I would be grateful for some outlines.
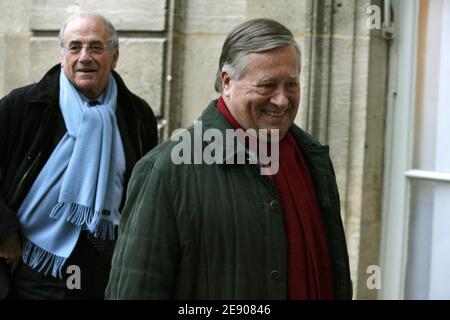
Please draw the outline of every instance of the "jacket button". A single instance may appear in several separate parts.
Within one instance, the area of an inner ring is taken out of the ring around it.
[[[274,200],[273,199],[270,203],[271,208],[274,210],[276,210],[278,207],[278,201]]]
[[[271,278],[272,280],[276,280],[280,279],[280,272],[276,270],[273,270],[271,273]]]

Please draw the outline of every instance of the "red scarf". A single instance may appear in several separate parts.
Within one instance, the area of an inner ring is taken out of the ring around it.
[[[288,132],[281,141],[279,147],[279,172],[271,178],[277,189],[283,211],[285,228],[288,240],[288,279],[289,299],[295,300],[312,299],[333,299],[333,289],[332,272],[325,231],[320,210],[318,206],[315,190],[309,171],[302,154],[293,136]],[[242,128],[232,115],[221,97],[218,101],[217,107],[234,129]]]

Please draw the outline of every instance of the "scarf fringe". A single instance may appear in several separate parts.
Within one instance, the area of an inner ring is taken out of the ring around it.
[[[53,254],[41,248],[29,240],[28,239],[24,239],[23,251],[22,255],[22,259],[26,265],[32,268],[45,275],[49,275],[50,270],[53,277],[58,277],[62,280],[62,275],[61,270],[66,261],[67,258],[61,257]]]
[[[99,239],[106,240],[115,240],[116,236],[115,235],[115,226],[111,221],[104,219],[100,219],[99,223],[95,226],[95,228],[92,233],[94,237]]]
[[[67,211],[66,217],[66,221],[78,226],[85,224],[91,229],[92,229],[96,226],[100,219],[100,212],[96,211],[89,207],[82,205],[74,203],[67,203],[59,202],[52,210],[49,217],[56,219],[61,218]]]
[[[114,224],[110,221],[106,219],[103,219],[98,211],[94,211],[92,208],[78,204],[74,203],[65,203],[59,202],[52,210],[50,217],[56,219],[61,218],[67,211],[66,217],[66,221],[78,226],[83,226],[85,223],[87,227],[95,237],[104,240],[115,240]]]

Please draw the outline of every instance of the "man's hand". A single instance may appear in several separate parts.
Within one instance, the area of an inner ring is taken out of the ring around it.
[[[9,266],[11,275],[15,270],[19,263],[22,252],[20,240],[19,236],[17,232],[15,232],[5,239],[0,245],[0,258],[4,258]]]

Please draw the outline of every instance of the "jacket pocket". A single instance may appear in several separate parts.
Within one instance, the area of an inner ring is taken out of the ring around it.
[[[8,194],[7,200],[8,204],[11,208],[18,208],[22,201],[24,196],[25,190],[29,188],[29,182],[31,177],[35,177],[40,158],[41,158],[42,152],[39,152],[28,167],[24,171],[23,173],[17,181],[13,186]]]

